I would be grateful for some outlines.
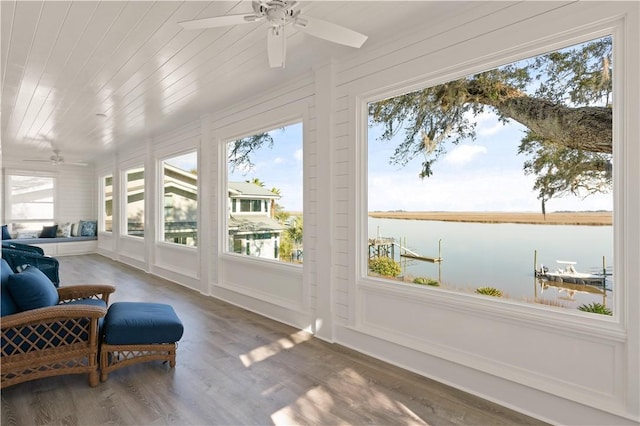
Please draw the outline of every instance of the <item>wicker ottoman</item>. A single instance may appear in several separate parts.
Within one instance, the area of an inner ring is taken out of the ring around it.
[[[170,305],[154,303],[122,302],[116,302],[109,306],[102,328],[102,339],[100,349],[100,357],[101,381],[106,381],[109,373],[117,369],[136,363],[157,360],[168,361],[171,368],[175,367],[177,343],[183,334],[183,325],[173,309]]]

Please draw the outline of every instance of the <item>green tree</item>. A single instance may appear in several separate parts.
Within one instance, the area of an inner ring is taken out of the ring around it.
[[[290,213],[287,212],[283,210],[282,209],[280,205],[276,203],[274,217],[279,223],[284,224],[290,216]]]
[[[269,133],[261,133],[252,136],[236,140],[231,144],[228,153],[228,161],[233,172],[238,168],[249,170],[253,169],[254,164],[251,161],[250,155],[255,150],[260,148],[265,144],[272,149],[274,141],[272,137]]]
[[[513,119],[528,128],[519,148],[520,153],[526,154],[531,158],[523,164],[525,173],[536,175],[535,187],[543,204],[550,199],[570,193],[578,194],[581,189],[589,193],[611,191],[612,122],[611,97],[612,92],[611,69],[612,59],[611,36],[600,39],[488,71],[377,102],[369,105],[370,125],[381,125],[384,130],[380,140],[391,140],[399,131],[404,131],[404,139],[396,148],[389,163],[403,166],[418,156],[425,157],[419,175],[423,179],[432,175],[434,162],[446,152],[447,143],[456,144],[465,139],[474,139],[476,135],[474,117],[488,109],[493,110],[504,124]]]
[[[291,261],[294,251],[300,249],[303,241],[303,218],[300,216],[295,216],[290,224],[281,235],[280,242],[280,259],[286,261]]]
[[[301,245],[303,240],[303,216],[295,216],[292,221],[291,225],[285,230],[287,234],[293,243],[297,246]]]
[[[244,181],[247,183],[251,183],[260,187],[264,187],[265,185],[263,181],[256,177],[252,178],[254,179]]]
[[[270,207],[271,217],[275,219],[277,212],[279,205],[277,204],[275,199],[273,199],[272,198]],[[281,196],[281,192],[279,188],[273,187],[270,191],[279,197]]]
[[[293,244],[291,240],[286,232],[281,234],[280,240],[280,244],[279,257],[281,261],[291,262],[291,254],[293,250]]]
[[[376,257],[369,259],[368,263],[369,269],[373,272],[386,277],[394,277],[398,276],[402,272],[400,264],[393,259],[389,257],[380,256],[382,257]]]

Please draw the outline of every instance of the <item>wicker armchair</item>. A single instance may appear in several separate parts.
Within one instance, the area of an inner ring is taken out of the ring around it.
[[[14,272],[18,272],[27,265],[33,265],[42,271],[53,283],[57,288],[60,282],[59,275],[59,261],[55,258],[45,255],[43,250],[40,247],[6,241],[2,241],[2,258],[6,260],[9,265]]]
[[[11,296],[5,285],[6,278],[13,272],[7,271],[8,265],[2,260],[2,303],[3,309],[1,321],[1,388],[27,381],[56,375],[89,373],[89,386],[96,386],[99,381],[98,363],[99,319],[106,314],[109,295],[115,291],[115,287],[110,285],[86,285],[57,288],[59,300],[57,305],[6,314],[5,307]]]

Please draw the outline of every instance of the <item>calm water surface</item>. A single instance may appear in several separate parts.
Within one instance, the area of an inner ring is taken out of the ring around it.
[[[499,288],[510,298],[533,301],[534,297],[534,250],[537,250],[537,261],[554,270],[558,267],[556,260],[575,261],[578,272],[602,271],[603,255],[608,266],[613,265],[613,226],[582,226],[468,223],[435,221],[369,218],[369,237],[391,237],[406,241],[403,245],[422,256],[437,257],[439,240],[441,240],[443,262],[439,265],[421,261],[407,261],[405,275],[439,278],[439,274],[444,285],[466,291],[473,291],[476,287],[487,286]],[[583,303],[602,302],[602,296],[576,293],[571,301],[567,294],[554,288],[544,290],[542,297],[548,300],[556,299],[565,306],[574,308]],[[607,305],[611,307],[612,294],[608,293]],[[396,249],[396,261],[399,253]]]

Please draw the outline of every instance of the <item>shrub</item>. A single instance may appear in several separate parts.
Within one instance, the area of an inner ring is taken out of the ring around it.
[[[502,297],[504,293],[500,290],[496,288],[490,287],[480,287],[475,290],[475,293],[491,296],[496,297]]]
[[[400,264],[391,258],[387,257],[377,257],[369,259],[368,266],[371,271],[378,274],[382,276],[394,277],[398,276],[401,272],[401,268]]]
[[[440,285],[438,281],[434,279],[425,277],[418,277],[413,280],[413,283],[423,285],[436,286],[440,286]]]
[[[609,316],[613,315],[612,311],[604,305],[599,303],[595,302],[587,305],[584,304],[578,307],[577,309],[581,311],[600,314],[605,315],[609,315]]]

